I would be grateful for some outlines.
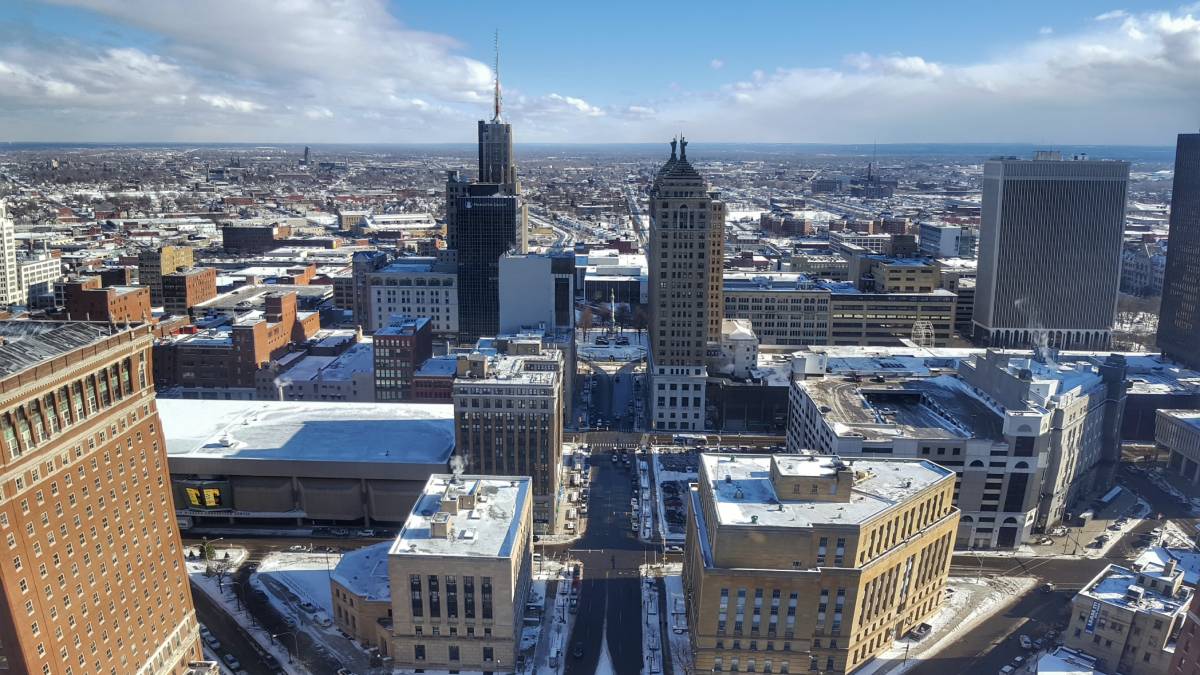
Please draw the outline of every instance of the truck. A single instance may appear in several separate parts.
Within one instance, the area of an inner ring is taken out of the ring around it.
[[[567,519],[572,521],[577,519],[577,511],[574,507],[567,510]]]

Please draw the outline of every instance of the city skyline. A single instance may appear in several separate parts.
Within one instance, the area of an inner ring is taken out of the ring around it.
[[[353,4],[297,3],[207,7],[203,14],[181,3],[19,0],[0,9],[0,27],[10,38],[0,54],[0,115],[12,141],[137,142],[465,142],[462,123],[490,116],[494,30],[499,29],[506,115],[528,142],[649,142],[683,131],[711,142],[1025,142],[1039,144],[1170,144],[1173,132],[1200,126],[1200,23],[1195,5],[1125,3],[1125,8],[1076,3],[955,13],[953,25],[939,4],[863,10],[774,6],[769,23],[715,3],[683,14],[669,7],[612,7],[600,12],[532,3],[480,22],[464,8],[391,4],[378,0]],[[670,36],[708,31],[732,40],[678,41]],[[661,68],[643,68],[648,51]],[[753,33],[752,47],[736,42]]]

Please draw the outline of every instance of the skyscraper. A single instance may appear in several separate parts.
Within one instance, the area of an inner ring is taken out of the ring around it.
[[[190,661],[203,657],[171,494],[165,446],[151,378],[152,333],[146,326],[123,330],[111,325],[78,322],[0,321],[0,452],[0,533],[7,537],[6,554],[0,558],[0,671],[18,673],[180,673]]]
[[[1200,133],[1178,135],[1175,162],[1167,256],[1157,340],[1158,346],[1166,356],[1195,369],[1200,369]]]
[[[649,271],[651,323],[650,373],[652,382],[651,428],[673,430],[702,430],[705,426],[706,344],[719,341],[723,310],[722,287],[723,245],[725,206],[686,158],[687,141],[682,138],[671,143],[671,156],[660,170],[650,191],[649,201],[650,225],[647,255]]]
[[[1039,152],[1034,160],[1000,159],[985,163],[977,281],[973,319],[976,338],[990,346],[1005,347],[1046,345],[1054,348],[1104,349],[1109,346],[1116,308],[1129,169],[1127,162],[1078,159],[1064,162],[1058,153]]]
[[[19,284],[16,254],[15,234],[13,221],[7,216],[7,207],[4,201],[0,200],[0,305],[13,304],[24,302]]]
[[[493,117],[490,122],[479,121],[479,179],[471,183],[457,171],[449,172],[446,190],[446,217],[448,257],[455,261],[459,285],[459,342],[469,343],[482,336],[495,335],[499,328],[499,258],[510,250],[526,251],[525,209],[518,196],[519,185],[513,161],[511,125],[502,120],[499,77],[497,69]]]

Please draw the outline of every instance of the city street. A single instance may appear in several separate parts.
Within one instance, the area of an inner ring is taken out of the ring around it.
[[[570,556],[583,562],[583,581],[575,627],[565,654],[567,675],[593,675],[599,662],[602,643],[607,642],[611,662],[617,673],[637,673],[642,665],[641,648],[642,618],[638,567],[655,554],[655,549],[639,541],[630,526],[630,499],[634,494],[630,484],[631,469],[619,468],[611,461],[609,452],[594,451],[592,455],[593,474],[588,529],[580,541],[570,548]],[[565,547],[546,547],[547,552],[565,553]],[[573,656],[577,648],[582,648],[581,657]]]

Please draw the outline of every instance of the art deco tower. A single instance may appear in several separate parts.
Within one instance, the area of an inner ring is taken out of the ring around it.
[[[722,315],[723,241],[725,206],[687,159],[687,141],[682,138],[671,143],[671,156],[660,170],[649,193],[650,235],[648,246],[651,318],[651,422],[654,429],[697,431],[705,428],[705,357],[708,343],[719,341]]]

